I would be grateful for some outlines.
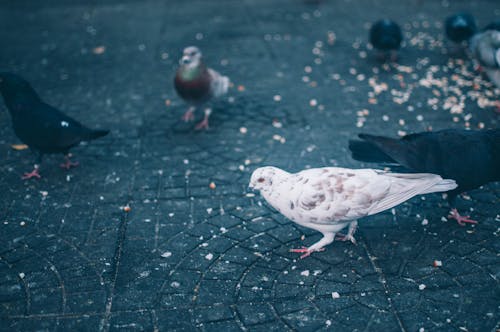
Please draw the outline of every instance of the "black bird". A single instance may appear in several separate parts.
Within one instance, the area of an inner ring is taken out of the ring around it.
[[[391,55],[391,59],[394,60],[396,56],[396,51],[400,48],[403,37],[400,26],[395,22],[391,20],[387,19],[383,19],[374,23],[370,29],[369,34],[369,39],[374,48],[382,52],[385,55],[388,51]]]
[[[395,163],[415,172],[425,172],[437,174],[443,177],[455,180],[459,186],[455,189],[448,192],[448,200],[452,209],[449,217],[457,220],[460,225],[467,223],[477,223],[466,216],[461,216],[455,207],[456,196],[460,193],[477,188],[487,183],[500,180],[500,129],[481,131],[475,131],[452,129],[433,132],[425,132],[407,135],[399,139],[365,134],[357,135],[364,141],[350,140],[349,145],[353,159],[366,162],[387,163]]]
[[[477,31],[477,26],[476,22],[474,18],[470,13],[461,12],[453,15],[449,16],[445,19],[445,32],[448,38],[452,41],[456,43],[461,43],[464,41],[468,41]]]
[[[20,76],[11,73],[1,72],[0,77],[0,92],[3,97],[5,104],[11,115],[14,132],[20,140],[38,155],[34,170],[24,174],[23,179],[28,179],[33,177],[40,178],[38,170],[43,154],[54,153],[61,153],[65,155],[65,163],[60,166],[67,169],[79,164],[70,160],[69,150],[83,141],[89,141],[107,135],[110,131],[89,129],[57,109],[43,102],[29,83]]]

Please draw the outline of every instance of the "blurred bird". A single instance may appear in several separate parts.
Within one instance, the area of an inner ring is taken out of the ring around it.
[[[357,219],[384,211],[402,203],[417,195],[451,190],[457,187],[454,180],[443,180],[439,175],[431,174],[399,174],[370,169],[352,169],[333,167],[310,169],[292,174],[278,168],[269,166],[256,169],[251,176],[249,187],[260,192],[266,201],[279,212],[299,225],[317,230],[323,234],[323,239],[306,248],[289,250],[293,252],[303,253],[302,258],[309,256],[313,251],[320,251],[334,240],[337,233],[349,225],[348,234],[341,240],[349,240],[355,243],[353,235],[357,225]]]
[[[461,216],[455,207],[455,200],[457,195],[463,192],[477,188],[487,183],[500,180],[500,129],[484,131],[475,131],[451,129],[434,132],[425,132],[407,135],[399,139],[365,134],[357,135],[364,141],[354,140],[349,141],[349,146],[353,159],[366,162],[387,163],[396,163],[414,172],[427,172],[437,174],[443,177],[455,180],[459,187],[448,192],[448,201],[452,209],[449,217],[457,220],[460,225],[467,223],[478,223],[467,216]]]
[[[19,139],[38,155],[33,172],[23,174],[23,179],[28,179],[34,177],[41,178],[38,170],[44,154],[53,153],[61,153],[65,155],[65,163],[61,167],[68,169],[79,164],[70,160],[69,150],[83,141],[89,141],[107,135],[110,131],[89,129],[57,109],[43,102],[28,82],[21,77],[12,73],[2,72],[0,76],[0,92],[12,118],[13,129]]]
[[[383,19],[374,23],[370,29],[369,34],[369,39],[374,48],[378,50],[385,57],[389,52],[392,61],[396,60],[396,51],[400,48],[403,37],[400,26],[395,22],[391,20],[387,19]]]
[[[491,29],[477,34],[471,39],[470,45],[470,49],[474,57],[479,63],[481,67],[486,73],[490,80],[500,89],[500,31]]]
[[[178,95],[190,105],[187,111],[182,118],[186,122],[194,119],[194,112],[197,106],[200,106],[214,97],[219,97],[227,93],[230,82],[228,76],[223,76],[214,70],[206,67],[202,60],[202,53],[197,47],[191,46],[184,49],[182,58],[180,60],[180,66],[176,73],[174,81],[174,85]],[[211,109],[206,107],[204,118],[196,127],[196,129],[208,128],[208,120],[211,113]]]
[[[481,31],[493,30],[500,31],[500,19],[489,23],[489,24],[484,27]]]
[[[453,15],[449,16],[445,19],[445,32],[448,39],[455,43],[461,43],[468,40],[475,34],[477,30],[477,26],[474,18],[470,13],[460,12]]]

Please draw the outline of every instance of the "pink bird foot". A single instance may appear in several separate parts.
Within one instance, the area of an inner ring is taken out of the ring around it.
[[[24,173],[23,177],[22,175],[22,180],[28,180],[26,179],[36,178],[40,179],[41,177],[38,170],[38,166],[35,166],[33,170],[34,171],[32,171],[28,173]]]
[[[203,129],[208,129],[209,127],[209,125],[208,120],[212,111],[210,108],[206,108],[204,112],[205,113],[204,118],[200,123],[198,123],[195,129],[198,130],[205,128]]]
[[[209,128],[208,118],[204,118],[201,122],[197,124],[195,128],[196,130],[207,129]]]
[[[357,229],[358,224],[357,220],[350,222],[347,235],[342,234],[338,233],[335,235],[340,236],[339,240],[342,241],[351,241],[355,246],[357,243],[355,239],[354,236],[353,236]]]
[[[470,219],[470,217],[468,216],[461,216],[457,210],[455,208],[450,211],[450,216],[449,214],[448,218],[455,219],[458,223],[461,226],[465,226],[465,223],[477,224],[478,222],[474,220]]]
[[[310,249],[306,247],[301,247],[303,248],[295,249],[290,249],[289,252],[298,253],[305,253],[299,257],[301,258],[299,259],[303,259],[311,255],[313,252],[318,251],[318,252],[326,250],[323,248],[321,248],[317,250],[310,250]]]
[[[73,167],[77,167],[79,164],[79,162],[74,162],[70,160],[70,156],[65,156],[65,163],[60,164],[60,167],[67,170],[71,169]]]
[[[357,245],[357,241],[356,240],[353,236],[348,234],[346,235],[339,233],[337,233],[336,236],[339,237],[338,240],[343,241],[349,241],[353,243],[355,245]]]
[[[189,122],[194,120],[194,110],[193,108],[189,108],[184,114],[182,117],[182,120],[185,122]]]

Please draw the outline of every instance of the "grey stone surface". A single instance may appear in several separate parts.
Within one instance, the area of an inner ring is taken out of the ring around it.
[[[66,172],[58,167],[61,156],[49,156],[41,166],[42,180],[20,181],[21,173],[30,169],[33,158],[29,151],[14,151],[9,145],[19,143],[10,126],[10,119],[2,102],[0,137],[0,330],[73,331],[281,331],[285,330],[396,331],[493,331],[499,328],[500,266],[498,238],[500,187],[494,183],[469,193],[458,206],[480,222],[477,226],[461,227],[446,218],[448,207],[439,194],[416,198],[390,211],[361,220],[356,245],[338,242],[302,261],[289,248],[314,243],[321,235],[293,224],[267,206],[259,196],[246,195],[250,172],[260,165],[274,165],[291,170],[332,165],[364,167],[350,158],[346,141],[362,131],[398,135],[399,131],[411,132],[452,127],[498,127],[498,117],[486,103],[498,99],[492,86],[474,72],[472,62],[461,52],[450,54],[440,25],[444,17],[460,9],[471,10],[482,26],[500,16],[500,10],[496,1],[318,1],[281,0],[161,1],[152,0],[74,1],[0,1],[0,69],[13,71],[26,77],[47,101],[89,125],[112,129],[112,135],[73,150],[80,167]],[[227,97],[215,102],[210,131],[198,132],[179,120],[186,107],[173,91],[172,78],[183,46],[198,44],[210,65],[230,77],[235,84]],[[403,25],[406,41],[400,53],[399,67],[381,65],[367,46],[368,24],[382,17],[392,17]],[[374,93],[374,86],[386,84],[388,90]],[[446,104],[458,104],[451,114]],[[442,261],[442,267],[433,267],[434,260]],[[122,211],[128,203],[131,212]]]

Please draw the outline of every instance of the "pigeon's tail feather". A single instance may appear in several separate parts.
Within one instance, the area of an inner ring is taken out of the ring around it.
[[[388,209],[400,204],[405,201],[417,195],[454,190],[457,186],[454,180],[443,180],[439,175],[428,173],[391,173],[381,172],[381,176],[393,178],[391,186],[385,197],[372,206],[370,210],[370,214],[374,214]]]
[[[220,76],[217,82],[216,87],[215,94],[217,97],[223,95],[227,93],[229,86],[230,81],[228,77],[226,76]]]
[[[219,97],[227,93],[229,88],[230,82],[229,78],[220,74],[214,70],[210,69],[209,68],[209,72],[211,76],[211,89],[212,93],[215,97]]]
[[[88,141],[100,138],[101,137],[106,136],[111,131],[107,130],[88,130],[86,134],[83,139],[84,141]]]
[[[363,141],[355,140],[349,140],[349,147],[353,159],[364,162],[385,163],[391,163],[395,161],[389,156],[372,143]]]
[[[412,168],[411,165],[415,164],[418,156],[415,150],[416,148],[409,138],[416,135],[408,135],[401,139],[390,138],[388,137],[371,135],[367,134],[359,134],[358,137],[372,144],[373,148],[377,148],[391,158],[392,162],[402,165],[409,168]]]
[[[393,158],[390,153],[396,151],[400,150],[400,143],[398,139],[391,138],[366,134],[359,134],[358,137],[365,141],[350,141],[349,144],[354,159],[367,162],[390,163],[397,163],[396,159]]]
[[[498,88],[500,88],[500,69],[486,69],[486,72],[489,78],[497,87]]]
[[[439,192],[444,192],[452,190],[458,187],[455,181],[456,180],[446,179],[442,179],[442,180],[426,190],[420,194],[425,194]]]

